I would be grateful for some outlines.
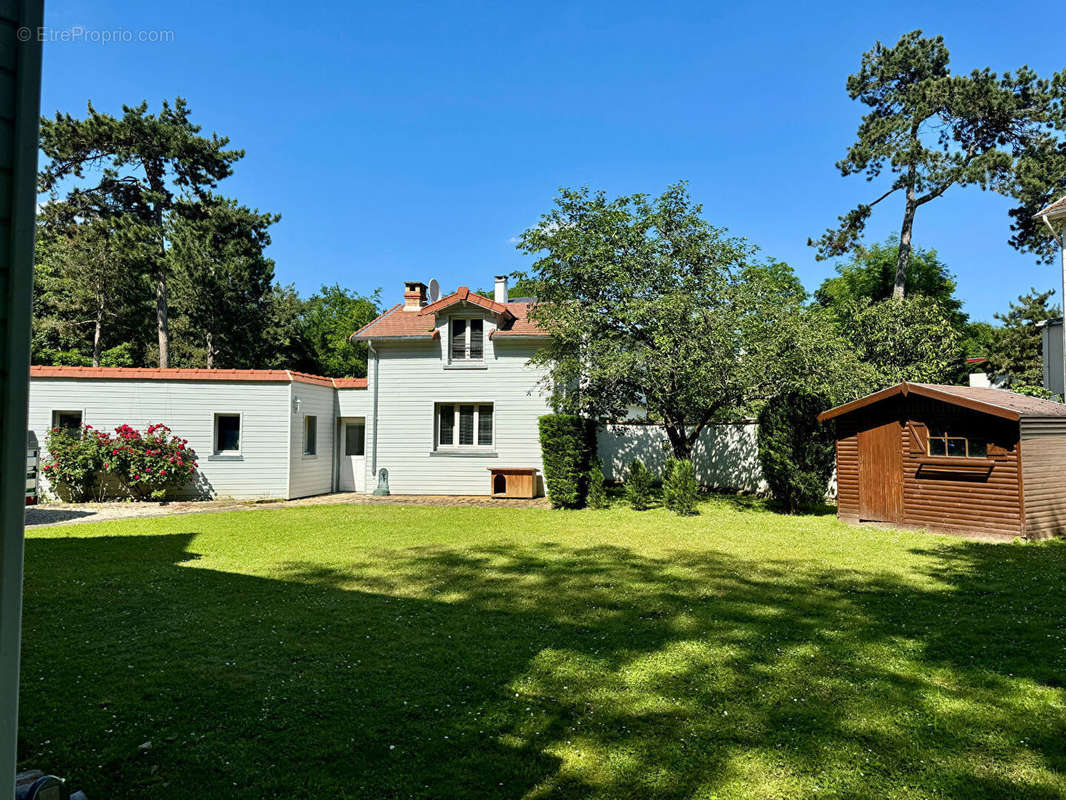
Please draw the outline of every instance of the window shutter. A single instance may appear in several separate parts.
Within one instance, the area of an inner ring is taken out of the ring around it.
[[[493,437],[493,405],[480,405],[478,408],[478,446],[491,446]]]
[[[474,405],[459,405],[459,445],[474,445]]]
[[[913,455],[925,455],[928,451],[928,427],[923,423],[910,421],[906,425],[909,442],[909,452]]]
[[[465,358],[466,348],[466,320],[460,319],[451,321],[451,360],[461,360]]]
[[[454,414],[455,410],[454,406],[448,405],[439,406],[439,440],[438,444],[444,446],[450,446],[454,444]]]
[[[481,360],[483,357],[483,320],[479,319],[473,319],[469,321],[469,358],[473,360]]]

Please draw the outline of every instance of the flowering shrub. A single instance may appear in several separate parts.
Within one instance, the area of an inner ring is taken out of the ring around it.
[[[178,489],[190,482],[198,465],[196,454],[185,439],[175,436],[166,425],[156,424],[148,427],[143,434],[129,425],[118,426],[112,436],[85,425],[78,432],[55,428],[46,437],[50,460],[41,467],[49,480],[74,501],[101,500],[115,494],[138,499],[163,500],[169,491]]]
[[[77,502],[103,499],[105,492],[102,476],[106,455],[110,449],[111,438],[105,433],[86,425],[76,430],[56,427],[51,429],[46,436],[46,445],[51,459],[42,465],[42,471],[56,489],[71,500]]]
[[[170,428],[162,424],[155,424],[148,427],[143,435],[127,424],[116,427],[111,450],[105,468],[115,474],[131,496],[138,499],[164,499],[168,490],[180,488],[189,482],[197,466],[196,454],[188,445],[187,440],[173,435]]]

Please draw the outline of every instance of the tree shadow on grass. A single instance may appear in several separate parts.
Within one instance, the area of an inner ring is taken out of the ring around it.
[[[925,796],[1037,798],[1062,795],[1066,786],[1061,681],[1066,662],[1061,604],[1066,548],[959,543],[917,552],[918,574],[905,576],[784,561],[753,562],[714,552],[679,551],[656,558],[613,546],[578,548],[546,543],[360,550],[358,563],[284,563],[263,577],[215,571],[196,561],[192,535],[28,540],[21,753],[23,765],[65,771],[99,797],[220,797],[324,796],[361,797],[646,797]]]

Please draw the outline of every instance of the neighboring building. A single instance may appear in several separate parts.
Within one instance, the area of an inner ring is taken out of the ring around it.
[[[43,445],[49,428],[87,425],[109,431],[124,423],[141,429],[160,421],[184,438],[197,453],[199,465],[197,483],[189,488],[189,495],[296,498],[338,490],[363,490],[365,483],[361,436],[367,408],[365,379],[332,379],[283,370],[148,369],[35,366],[31,368],[29,428]]]
[[[1066,405],[992,388],[903,383],[822,413],[819,418],[837,421],[836,461],[838,490],[838,516],[849,521],[873,521],[940,530],[1003,534],[1036,538],[1066,534],[1066,496],[1061,479],[1066,469]]]
[[[1043,382],[1044,387],[1054,395],[1062,396],[1064,387],[1063,378],[1063,319],[1059,317],[1037,323],[1042,333],[1042,348]]]

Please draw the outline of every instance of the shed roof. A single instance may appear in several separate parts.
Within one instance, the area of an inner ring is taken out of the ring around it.
[[[875,393],[828,410],[819,415],[820,420],[830,419],[853,412],[894,396],[915,394],[991,415],[1013,420],[1029,418],[1066,418],[1066,405],[1052,401],[1023,395],[996,388],[903,382]]]
[[[257,369],[205,369],[101,367],[69,366],[31,366],[31,378],[73,378],[89,380],[99,379],[205,381],[254,382],[296,382],[340,388],[367,389],[367,378],[333,378],[308,374],[291,370]]]

